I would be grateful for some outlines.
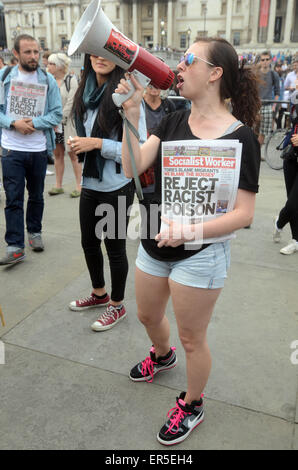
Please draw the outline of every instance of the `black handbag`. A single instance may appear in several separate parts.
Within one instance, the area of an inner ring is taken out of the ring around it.
[[[298,154],[297,153],[297,148],[295,148],[290,142],[282,151],[280,157],[281,158],[285,160],[290,160],[297,161]]]
[[[287,160],[298,161],[298,147],[294,147],[290,140],[290,139],[293,134],[297,134],[298,129],[298,125],[296,123],[294,128],[291,132],[287,134],[287,144],[283,149],[280,156],[282,159]]]

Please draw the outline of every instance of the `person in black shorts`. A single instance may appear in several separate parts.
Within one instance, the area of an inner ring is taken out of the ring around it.
[[[178,87],[181,95],[192,101],[191,110],[180,111],[166,116],[146,142],[140,147],[134,134],[129,132],[139,175],[150,166],[155,165],[155,193],[149,203],[145,200],[148,221],[148,237],[142,240],[138,252],[135,283],[138,317],[145,327],[152,345],[149,356],[130,370],[130,379],[151,382],[158,371],[166,371],[174,367],[177,361],[175,348],[170,346],[170,334],[169,323],[165,315],[165,308],[171,295],[180,339],[186,355],[187,391],[181,393],[157,436],[158,441],[165,445],[172,445],[183,441],[204,418],[202,394],[209,377],[211,366],[211,357],[207,341],[207,328],[216,302],[223,286],[230,260],[230,236],[233,232],[250,224],[253,218],[260,166],[260,147],[257,137],[251,129],[259,112],[260,103],[256,78],[252,70],[239,66],[237,53],[226,40],[217,38],[198,39],[189,49],[178,65]],[[179,226],[172,221],[167,221],[169,228],[168,232],[160,233],[160,224],[153,235],[150,219],[150,204],[161,204],[161,144],[168,141],[179,141],[184,140],[196,142],[200,139],[235,139],[242,143],[241,167],[236,200],[233,210],[200,225]],[[138,82],[132,77],[130,78],[136,90],[132,98],[123,103],[126,118],[137,128],[139,109],[143,91]],[[189,229],[193,232],[195,238],[203,227],[203,244],[200,249],[186,251],[184,243],[189,237]],[[126,139],[124,135],[122,151],[123,168],[127,176],[133,176]],[[122,78],[115,92],[126,94],[130,88],[127,81]],[[225,235],[225,241],[206,244],[204,240]],[[225,101],[230,97],[233,114],[227,109]],[[175,229],[181,233],[179,240],[175,235]]]

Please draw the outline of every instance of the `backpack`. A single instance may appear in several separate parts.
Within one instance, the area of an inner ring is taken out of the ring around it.
[[[69,74],[65,77],[64,81],[67,92],[69,93],[70,89],[70,86],[72,77],[75,77],[75,75]]]
[[[277,77],[275,75],[273,70],[270,70],[271,74],[272,88],[272,93],[274,98],[275,93],[275,89],[277,82]],[[280,85],[278,80],[278,85],[280,89]]]

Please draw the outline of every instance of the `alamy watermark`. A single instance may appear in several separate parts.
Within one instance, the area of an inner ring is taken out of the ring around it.
[[[4,365],[5,363],[5,346],[3,342],[1,340],[0,343],[0,365]]]
[[[175,212],[175,207],[170,208],[161,204],[153,203],[148,204],[134,203],[127,208],[125,196],[118,196],[117,205],[117,210],[113,205],[105,203],[99,204],[95,211],[95,216],[100,217],[95,227],[95,233],[97,238],[101,239],[106,237],[110,239],[127,239],[131,240],[144,239],[155,239],[156,235],[160,232],[159,223],[159,214],[164,214],[165,217],[171,219],[174,223],[171,229],[171,238],[175,240],[181,240],[190,241],[194,240],[193,224],[197,226],[195,235],[196,245],[200,246],[203,240],[203,214],[197,204],[195,209],[183,214]],[[167,239],[168,232],[163,224],[163,233],[164,231]],[[128,217],[130,217],[128,228],[127,225]],[[186,245],[184,249],[190,249]],[[195,250],[196,246],[190,248]]]
[[[290,346],[292,350],[293,349],[295,350],[292,352],[290,360],[293,365],[298,365],[298,340],[293,340]]]

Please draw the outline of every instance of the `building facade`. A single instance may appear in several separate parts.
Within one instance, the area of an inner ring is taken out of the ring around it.
[[[218,35],[230,41],[238,51],[258,51],[267,48],[273,50],[298,50],[298,0],[102,0],[101,4],[105,13],[119,30],[144,47],[160,50],[160,49],[185,50],[197,36],[210,35]],[[21,33],[30,34],[37,38],[44,49],[58,50],[66,47],[77,23],[89,2],[84,0],[2,0],[4,7],[7,47],[12,49],[14,38]]]

